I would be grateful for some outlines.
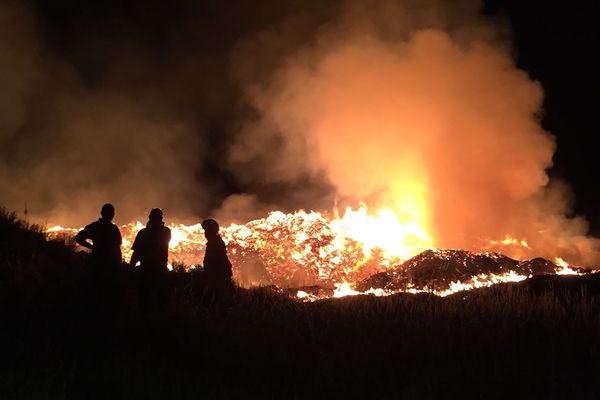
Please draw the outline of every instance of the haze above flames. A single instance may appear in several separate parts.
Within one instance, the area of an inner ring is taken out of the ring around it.
[[[7,112],[0,114],[0,139],[3,145],[0,179],[7,207],[20,210],[27,201],[36,218],[77,227],[93,218],[102,202],[114,202],[121,223],[141,218],[154,206],[166,208],[166,218],[198,219],[198,215],[216,214],[223,223],[265,216],[269,210],[298,208],[328,210],[336,199],[341,209],[365,201],[371,211],[390,207],[402,224],[416,224],[431,238],[433,246],[479,251],[485,242],[510,237],[528,242],[528,247],[516,246],[509,255],[517,258],[560,257],[581,265],[599,265],[598,240],[587,237],[587,225],[583,217],[570,218],[569,189],[564,182],[549,182],[546,171],[552,164],[555,142],[551,134],[542,130],[539,119],[544,90],[514,65],[505,24],[481,17],[479,2],[409,1],[375,1],[324,2],[297,12],[294,8],[265,25],[254,27],[223,47],[229,57],[224,69],[244,91],[223,96],[212,83],[225,77],[207,67],[214,60],[190,49],[174,53],[166,73],[151,57],[135,50],[135,42],[118,47],[98,85],[89,86],[75,68],[52,52],[42,38],[33,13],[19,5],[3,5],[0,14],[4,23],[0,43],[8,51],[0,72],[7,89],[0,95],[0,103]],[[205,170],[209,164],[230,177],[246,192],[224,200],[221,209],[213,210],[214,199],[227,193],[220,181]],[[175,44],[184,43],[185,32],[200,41],[209,40],[191,19],[183,27],[172,28]],[[129,70],[146,71],[149,77],[133,84],[123,83]],[[235,113],[232,104],[245,101],[251,112]],[[224,139],[211,131],[211,120],[220,121]]]
[[[598,241],[585,237],[587,227],[583,218],[568,218],[568,188],[561,182],[550,182],[545,170],[552,165],[555,143],[551,134],[542,130],[539,117],[543,98],[543,89],[516,66],[506,47],[501,45],[500,29],[473,13],[466,12],[464,18],[452,19],[449,9],[436,2],[431,15],[401,2],[390,8],[351,7],[340,20],[323,28],[315,43],[289,57],[270,82],[262,86],[250,86],[248,92],[262,116],[259,122],[248,126],[231,151],[231,159],[243,165],[254,163],[264,166],[263,175],[275,181],[324,174],[335,188],[336,196],[351,204],[367,199],[371,205],[391,207],[402,222],[415,221],[431,236],[437,247],[480,250],[481,239],[510,236],[525,239],[529,245],[512,256],[559,256],[589,265],[598,263]],[[269,144],[275,137],[282,142],[280,151],[273,153]]]

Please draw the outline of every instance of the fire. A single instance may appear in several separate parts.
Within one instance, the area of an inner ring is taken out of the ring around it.
[[[402,219],[390,208],[381,208],[371,213],[364,203],[358,209],[346,208],[342,216],[335,212],[331,218],[327,213],[299,211],[293,213],[271,212],[267,217],[251,221],[243,225],[237,224],[222,227],[221,234],[228,247],[228,253],[234,268],[234,278],[241,286],[252,286],[264,284],[275,284],[280,287],[297,287],[315,285],[333,288],[328,295],[315,295],[303,290],[297,291],[296,297],[304,301],[311,301],[327,297],[340,297],[359,294],[388,295],[398,291],[371,288],[365,291],[355,290],[355,284],[381,272],[392,271],[405,261],[426,250],[435,248],[433,238],[416,219]],[[178,264],[190,269],[202,264],[206,242],[201,224],[191,225],[171,224],[170,258],[169,267]],[[408,285],[403,291],[410,293],[425,292],[443,296],[459,291],[488,286],[502,282],[516,282],[529,277],[513,271],[501,274],[480,274],[462,282],[452,282],[447,289],[434,291]],[[123,238],[122,249],[126,262],[130,259],[132,252],[131,247],[136,235],[144,226],[140,221],[120,226]],[[48,236],[70,238],[80,229],[67,228],[57,225],[47,229]],[[526,239],[516,239],[508,236],[502,241],[487,240],[490,244],[528,246]],[[564,260],[556,258],[557,274],[578,274]]]
[[[366,205],[362,204],[357,209],[347,208],[341,217],[336,211],[330,220],[325,213],[301,211],[292,213],[272,212],[265,218],[254,220],[244,225],[232,224],[221,229],[221,235],[230,248],[230,257],[236,259],[253,252],[261,253],[266,267],[284,270],[288,267],[295,270],[303,266],[316,269],[320,278],[341,274],[351,274],[368,267],[369,261],[376,261],[384,269],[407,259],[433,246],[433,241],[424,229],[415,221],[402,222],[390,208],[381,208],[371,215]],[[202,226],[198,225],[169,224],[173,236],[169,244],[171,263],[196,264],[202,260],[205,241]],[[125,260],[129,261],[132,252],[131,247],[136,235],[145,225],[139,221],[119,227],[123,237],[122,248]],[[71,236],[81,229],[67,228],[57,225],[46,230],[50,236]]]
[[[229,245],[230,257],[242,263],[249,255],[258,254],[261,262],[269,273],[274,283],[284,286],[299,284],[332,284],[344,281],[357,281],[398,264],[432,246],[432,242],[425,230],[413,221],[403,224],[390,209],[380,209],[372,215],[364,204],[356,210],[347,208],[341,218],[336,212],[331,220],[323,213],[300,211],[293,213],[272,212],[267,218],[255,220],[243,225],[232,225],[222,229],[222,235]]]
[[[401,222],[396,214],[389,208],[378,209],[374,216],[369,216],[367,206],[363,205],[356,211],[348,207],[342,219],[334,219],[331,223],[331,227],[336,235],[335,245],[342,249],[348,238],[361,243],[365,257],[370,257],[373,249],[378,248],[382,250],[387,257],[394,257],[405,260],[432,246],[432,240],[425,230],[414,219],[406,223]]]
[[[374,295],[378,297],[388,295],[394,293],[391,291],[386,291],[383,289],[374,289],[372,288],[366,291],[362,292],[354,290],[349,283],[345,282],[337,284],[333,293],[333,297],[336,298],[359,295],[366,295],[370,294]],[[299,291],[298,296],[299,298],[303,298]]]
[[[518,239],[514,238],[509,235],[505,235],[507,236],[502,240],[489,240],[487,241],[491,244],[497,245],[499,244],[507,246],[508,245],[514,245],[521,246],[525,248],[529,248],[529,245],[527,241],[523,239]]]
[[[69,232],[74,234],[78,232],[80,230],[75,228],[70,228],[64,227],[60,225],[56,225],[46,229],[46,232],[50,234],[55,233],[62,234],[69,233]]]
[[[499,275],[495,274],[481,274],[473,277],[470,281],[464,282],[452,282],[449,289],[435,293],[441,296],[446,296],[461,291],[469,290],[477,288],[488,287],[499,283],[514,282],[520,282],[530,277],[531,276],[520,275],[513,271],[507,272],[509,273]]]
[[[581,275],[581,273],[574,270],[570,267],[569,263],[568,263],[560,257],[556,257],[555,260],[556,265],[560,268],[555,272],[559,275]]]

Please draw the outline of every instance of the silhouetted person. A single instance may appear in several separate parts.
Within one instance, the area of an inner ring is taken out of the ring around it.
[[[108,319],[119,302],[118,277],[122,259],[121,249],[122,239],[119,229],[112,221],[115,211],[112,204],[103,204],[101,211],[101,218],[88,225],[75,236],[74,240],[82,246],[92,250],[89,256],[89,266],[83,286],[85,297],[88,301],[87,306],[91,308],[90,317],[104,319]]]
[[[143,310],[153,312],[160,306],[164,304],[167,291],[166,275],[168,260],[168,247],[171,236],[171,231],[168,227],[164,226],[162,210],[155,208],[150,211],[146,228],[141,229],[136,236],[132,247],[133,251],[130,263],[133,267],[140,261],[140,305]]]
[[[204,230],[207,242],[204,259],[204,274],[207,284],[218,293],[227,293],[233,288],[232,279],[232,266],[227,256],[225,244],[219,234],[219,224],[213,219],[208,219],[203,221],[201,225]]]
[[[122,238],[118,227],[112,222],[115,212],[115,210],[112,204],[103,204],[101,211],[101,218],[94,222],[88,225],[75,236],[74,240],[80,245],[92,250],[91,257],[91,263],[93,268],[115,269],[119,267],[122,259],[121,248]],[[90,244],[89,240],[93,241]]]
[[[164,272],[167,270],[168,258],[168,245],[171,238],[171,231],[168,227],[164,226],[162,210],[155,208],[150,211],[146,228],[141,229],[136,236],[132,247],[133,251],[131,259],[131,265],[135,266],[139,260],[141,270],[155,272]]]

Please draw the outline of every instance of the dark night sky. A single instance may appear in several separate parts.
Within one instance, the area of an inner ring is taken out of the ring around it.
[[[212,149],[203,166],[203,182],[212,182],[220,194],[247,189],[219,163],[221,149],[225,148],[234,123],[227,115],[244,111],[236,97],[238,88],[228,77],[227,64],[230,51],[240,38],[276,21],[284,15],[321,12],[324,17],[337,5],[336,1],[311,2],[297,1],[280,2],[230,1],[113,1],[39,0],[33,3],[46,46],[75,69],[84,86],[92,91],[107,84],[123,93],[147,94],[147,98],[168,98],[172,105],[171,113],[179,113],[189,119],[191,114],[209,121],[208,142]],[[597,27],[598,7],[595,2],[569,2],[561,5],[551,1],[486,0],[483,7],[487,15],[509,20],[513,34],[514,53],[519,67],[527,71],[532,78],[541,82],[545,92],[543,127],[557,137],[557,149],[550,175],[565,178],[575,191],[574,211],[590,220],[593,235],[600,235],[600,191],[596,180],[597,150],[594,145],[594,137],[597,131],[597,109],[600,104],[600,88]],[[211,76],[208,80],[182,82],[160,78],[184,69],[188,66],[195,74]],[[190,58],[186,55],[191,51],[206,57]],[[148,88],[150,80],[159,83],[154,87]],[[308,18],[306,24],[308,30],[312,20]]]
[[[557,151],[554,157],[555,166],[549,174],[561,177],[570,183],[575,192],[575,209],[577,213],[585,215],[591,223],[592,234],[600,237],[600,192],[598,180],[598,149],[595,143],[598,133],[598,107],[600,103],[600,59],[598,52],[599,38],[597,17],[600,10],[598,3],[591,1],[571,2],[513,1],[491,0],[486,2],[490,13],[509,16],[514,37],[514,45],[519,67],[529,72],[530,76],[542,83],[545,93],[543,127],[557,137]]]

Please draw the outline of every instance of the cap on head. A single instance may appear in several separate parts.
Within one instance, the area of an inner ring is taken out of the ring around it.
[[[207,219],[203,221],[201,225],[205,232],[206,233],[210,233],[215,234],[219,232],[219,226],[216,220],[212,219]]]
[[[162,221],[163,217],[163,213],[161,209],[157,208],[153,208],[150,212],[148,217],[150,221],[151,220]]]
[[[101,212],[101,216],[107,219],[112,220],[113,216],[114,218],[115,211],[114,207],[112,204],[108,203],[102,206]]]

